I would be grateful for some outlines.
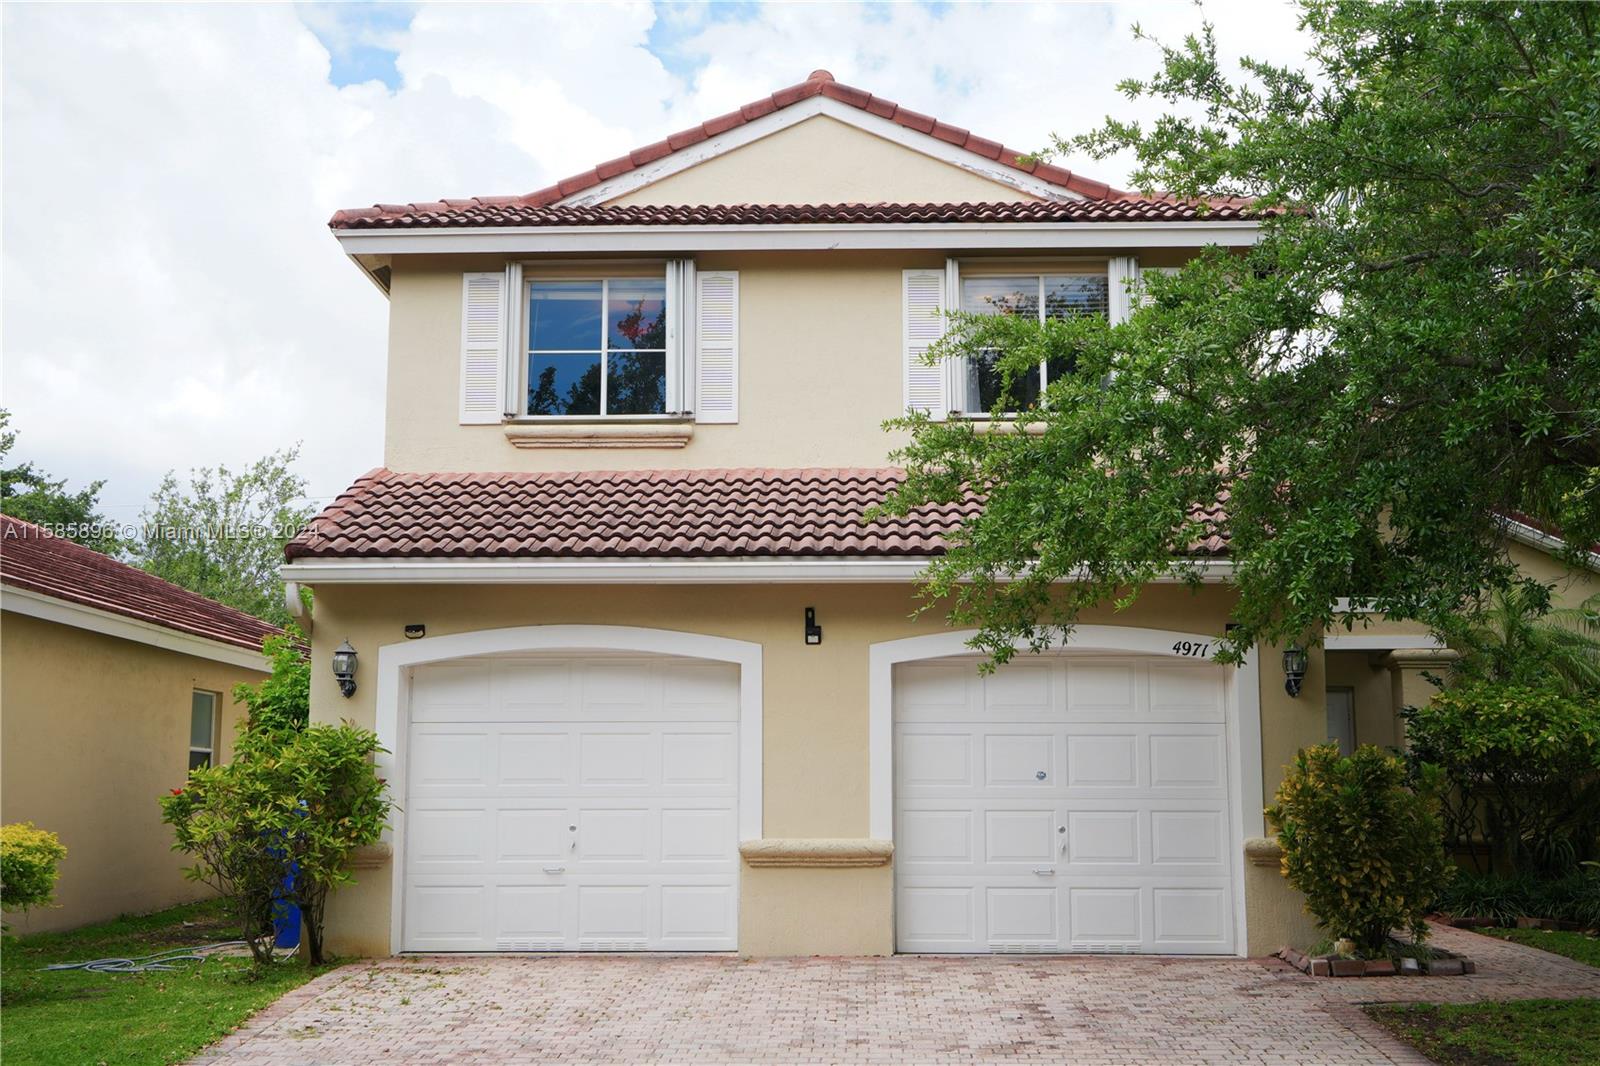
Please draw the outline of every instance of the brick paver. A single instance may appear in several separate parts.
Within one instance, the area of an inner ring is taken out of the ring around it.
[[[1068,1062],[1089,1064],[1324,1063],[1425,1063],[1367,1019],[1358,1005],[1374,1001],[1468,1002],[1487,999],[1600,997],[1600,971],[1538,950],[1440,927],[1435,943],[1475,958],[1479,973],[1467,977],[1331,979],[1309,978],[1276,961],[1089,957],[946,957],[738,959],[727,956],[538,956],[402,958],[345,966],[286,996],[195,1061],[258,1066],[452,1064],[671,1062],[872,1063]]]

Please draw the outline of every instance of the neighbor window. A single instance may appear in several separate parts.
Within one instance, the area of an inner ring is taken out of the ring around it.
[[[533,280],[527,284],[527,389],[525,413],[530,416],[575,416],[658,415],[667,411],[667,286],[663,276],[588,280]]]
[[[218,706],[218,697],[216,693],[196,690],[192,694],[188,765],[190,770],[213,764],[216,749]]]
[[[1063,319],[1085,315],[1106,315],[1108,311],[1108,277],[1104,273],[965,276],[960,279],[960,308],[965,313],[1020,315],[1043,321],[1048,318]],[[967,355],[965,363],[964,388],[964,409],[971,414],[992,411],[1002,398],[1002,374],[997,366],[1001,353],[993,349]],[[1006,391],[1004,409],[1012,412],[1037,405],[1045,387],[1054,378],[1071,370],[1067,361],[1049,360],[1030,370],[1025,376],[1014,378]]]

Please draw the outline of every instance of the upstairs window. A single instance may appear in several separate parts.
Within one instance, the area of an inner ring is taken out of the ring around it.
[[[588,280],[533,280],[527,284],[527,342],[526,415],[596,417],[665,414],[668,400],[667,284],[664,277],[629,277]]]
[[[1048,318],[1063,319],[1085,315],[1108,315],[1109,297],[1108,275],[1103,271],[1096,273],[1019,274],[964,276],[960,277],[960,309],[965,313],[1031,316],[1041,322]],[[991,412],[1002,399],[1003,379],[997,364],[1001,353],[996,349],[967,355],[963,375],[964,402],[960,408],[971,415]],[[1012,381],[1005,393],[1005,411],[1018,411],[1037,405],[1048,382],[1072,369],[1065,361],[1049,360]]]

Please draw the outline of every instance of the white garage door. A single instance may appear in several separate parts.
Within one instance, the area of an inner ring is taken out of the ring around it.
[[[469,661],[416,668],[411,684],[404,833],[403,948],[416,951],[729,950],[736,948],[738,671],[735,666],[686,660],[565,656]]]
[[[1173,659],[1061,656],[1020,658],[984,679],[971,659],[904,664],[895,671],[896,882],[898,947],[903,951],[1233,953],[1235,937],[1222,667]]]

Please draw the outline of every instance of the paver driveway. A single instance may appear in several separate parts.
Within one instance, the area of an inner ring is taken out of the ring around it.
[[[1275,961],[1084,957],[966,957],[824,958],[744,961],[724,956],[428,957],[347,966],[294,991],[195,1061],[266,1066],[347,1064],[608,1062],[921,1063],[1011,1060],[1086,1063],[1424,1063],[1364,1017],[1357,1004],[1377,1000],[1473,1001],[1479,999],[1600,996],[1600,971],[1548,953],[1450,929],[1438,929],[1437,944],[1469,954],[1479,964],[1476,976],[1442,978],[1312,979]]]

